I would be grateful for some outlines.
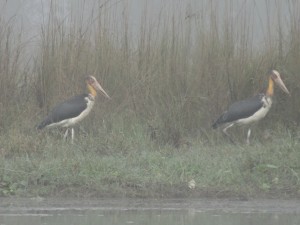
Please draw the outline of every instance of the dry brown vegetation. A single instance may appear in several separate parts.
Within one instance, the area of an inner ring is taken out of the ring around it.
[[[157,19],[150,18],[145,7],[139,30],[133,32],[130,26],[127,1],[120,3],[123,11],[122,18],[118,18],[112,8],[117,6],[99,3],[89,18],[84,19],[83,14],[61,19],[58,14],[57,1],[51,1],[51,8],[39,32],[39,38],[35,39],[35,49],[26,54],[26,42],[22,42],[22,31],[14,27],[14,20],[5,21],[1,18],[0,47],[0,88],[1,120],[0,125],[2,132],[6,132],[12,127],[21,126],[25,129],[33,128],[40,119],[58,102],[72,95],[82,92],[83,77],[87,74],[93,74],[100,79],[103,85],[113,98],[109,103],[100,98],[94,112],[85,123],[93,126],[89,129],[95,132],[96,126],[103,126],[103,121],[109,126],[119,126],[116,121],[126,127],[133,123],[141,123],[152,138],[162,143],[169,143],[179,147],[184,137],[200,132],[206,140],[211,134],[210,124],[226,107],[230,102],[258,93],[266,84],[266,72],[272,67],[281,72],[284,80],[292,94],[291,98],[284,97],[278,90],[276,97],[277,101],[268,117],[262,124],[272,128],[278,124],[294,130],[299,122],[299,105],[298,100],[300,76],[298,76],[300,47],[299,37],[300,29],[298,21],[300,15],[298,2],[289,2],[289,15],[282,15],[281,11],[268,15],[267,29],[264,34],[264,43],[257,43],[255,36],[251,35],[253,19],[251,13],[242,7],[240,15],[236,20],[232,19],[232,5],[235,1],[226,1],[224,15],[218,12],[218,2],[213,1],[202,11],[195,15],[189,15],[190,5],[186,5],[186,15],[177,15],[171,11],[162,11]],[[31,123],[22,124],[25,117]],[[278,21],[270,21],[276,17]]]

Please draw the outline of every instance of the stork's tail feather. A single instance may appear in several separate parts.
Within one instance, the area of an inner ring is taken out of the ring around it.
[[[224,119],[222,114],[212,125],[212,128],[215,129],[217,128],[224,123]]]
[[[43,129],[45,127],[45,123],[43,122],[36,127],[38,130],[39,130]]]
[[[49,120],[47,119],[43,120],[36,128],[39,130],[40,130],[44,128],[48,125],[49,125]]]
[[[218,122],[218,120],[212,124],[212,128],[214,129],[218,128],[220,124]]]

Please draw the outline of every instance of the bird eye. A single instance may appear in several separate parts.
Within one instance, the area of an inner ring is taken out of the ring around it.
[[[273,73],[271,76],[273,80],[275,80],[279,77],[277,75]]]
[[[95,82],[93,78],[89,77],[88,76],[87,81],[89,84],[93,84]]]
[[[272,70],[271,73],[271,78],[274,80],[278,79],[279,77],[280,79],[280,75],[278,71],[274,70]]]

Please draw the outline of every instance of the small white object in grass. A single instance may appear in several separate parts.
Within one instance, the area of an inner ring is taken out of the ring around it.
[[[196,185],[196,183],[194,179],[193,179],[188,182],[188,186],[190,189],[194,189]]]

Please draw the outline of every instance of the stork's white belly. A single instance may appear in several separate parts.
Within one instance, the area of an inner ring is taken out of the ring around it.
[[[251,116],[247,118],[240,119],[235,122],[238,124],[247,124],[259,121],[260,120],[265,117],[269,110],[270,110],[272,103],[272,99],[268,97],[263,97],[262,102],[263,100],[263,107],[262,107],[256,112]]]

